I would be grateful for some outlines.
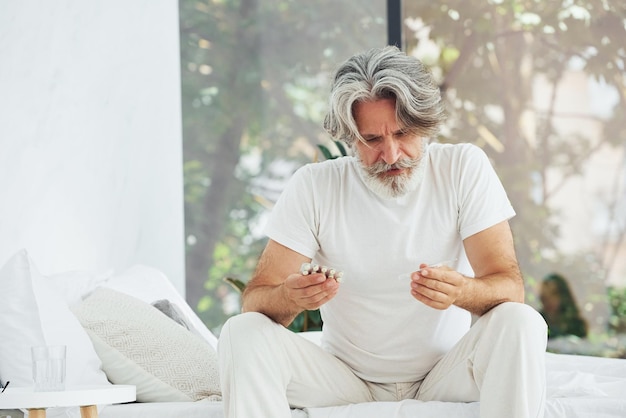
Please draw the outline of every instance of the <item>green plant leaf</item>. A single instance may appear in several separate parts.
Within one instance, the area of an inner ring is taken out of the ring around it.
[[[335,158],[327,147],[323,145],[319,144],[317,146],[320,150],[326,159],[331,159]]]
[[[347,151],[345,147],[341,141],[337,140],[334,141],[339,151],[341,156],[348,156]]]
[[[243,292],[246,286],[246,283],[238,279],[233,278],[229,277],[224,277],[223,281],[229,284],[236,290],[240,293],[244,293]]]

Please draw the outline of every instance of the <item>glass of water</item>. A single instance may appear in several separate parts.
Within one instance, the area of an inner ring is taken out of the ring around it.
[[[48,346],[35,346],[31,347],[33,371],[34,389],[36,392],[57,391],[63,391],[65,388],[66,366],[66,345],[50,345]]]

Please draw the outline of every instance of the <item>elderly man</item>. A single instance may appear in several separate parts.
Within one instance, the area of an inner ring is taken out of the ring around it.
[[[304,166],[295,173],[277,203],[266,231],[269,240],[243,296],[243,313],[226,322],[219,341],[220,369],[226,417],[290,417],[290,407],[318,407],[362,402],[412,399],[463,402],[480,401],[480,417],[542,417],[544,411],[546,326],[540,315],[524,303],[524,289],[508,221],[515,213],[485,154],[474,145],[429,143],[445,118],[439,88],[423,63],[391,46],[355,55],[339,67],[334,78],[325,128],[332,136],[349,144],[355,155]],[[321,348],[285,328],[301,311],[320,308],[324,324]],[[342,281],[314,269],[302,269],[303,263],[311,263],[343,272]]]

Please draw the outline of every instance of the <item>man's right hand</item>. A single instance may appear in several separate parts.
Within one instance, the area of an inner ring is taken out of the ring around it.
[[[304,310],[315,310],[335,296],[340,284],[334,279],[327,278],[324,273],[315,273],[304,275],[299,271],[303,263],[309,263],[311,259],[288,248],[270,239],[260,258],[254,275],[245,288],[242,299],[244,312],[254,311],[262,313],[284,326],[288,326],[298,314]]]
[[[339,283],[334,279],[327,278],[325,274],[321,273],[316,273],[305,275],[298,273],[289,275],[283,283],[284,296],[295,305],[305,310],[313,310],[317,309],[335,296],[339,288]]]

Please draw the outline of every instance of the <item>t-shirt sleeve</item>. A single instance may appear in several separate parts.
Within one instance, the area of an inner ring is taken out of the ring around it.
[[[515,213],[502,184],[487,156],[482,149],[473,145],[466,145],[463,149],[460,161],[459,182],[459,233],[463,239],[513,217]]]
[[[319,249],[319,243],[317,237],[319,212],[316,208],[316,194],[314,190],[312,169],[307,165],[297,170],[289,181],[272,210],[265,231],[266,235],[271,239],[309,258],[313,258]]]

